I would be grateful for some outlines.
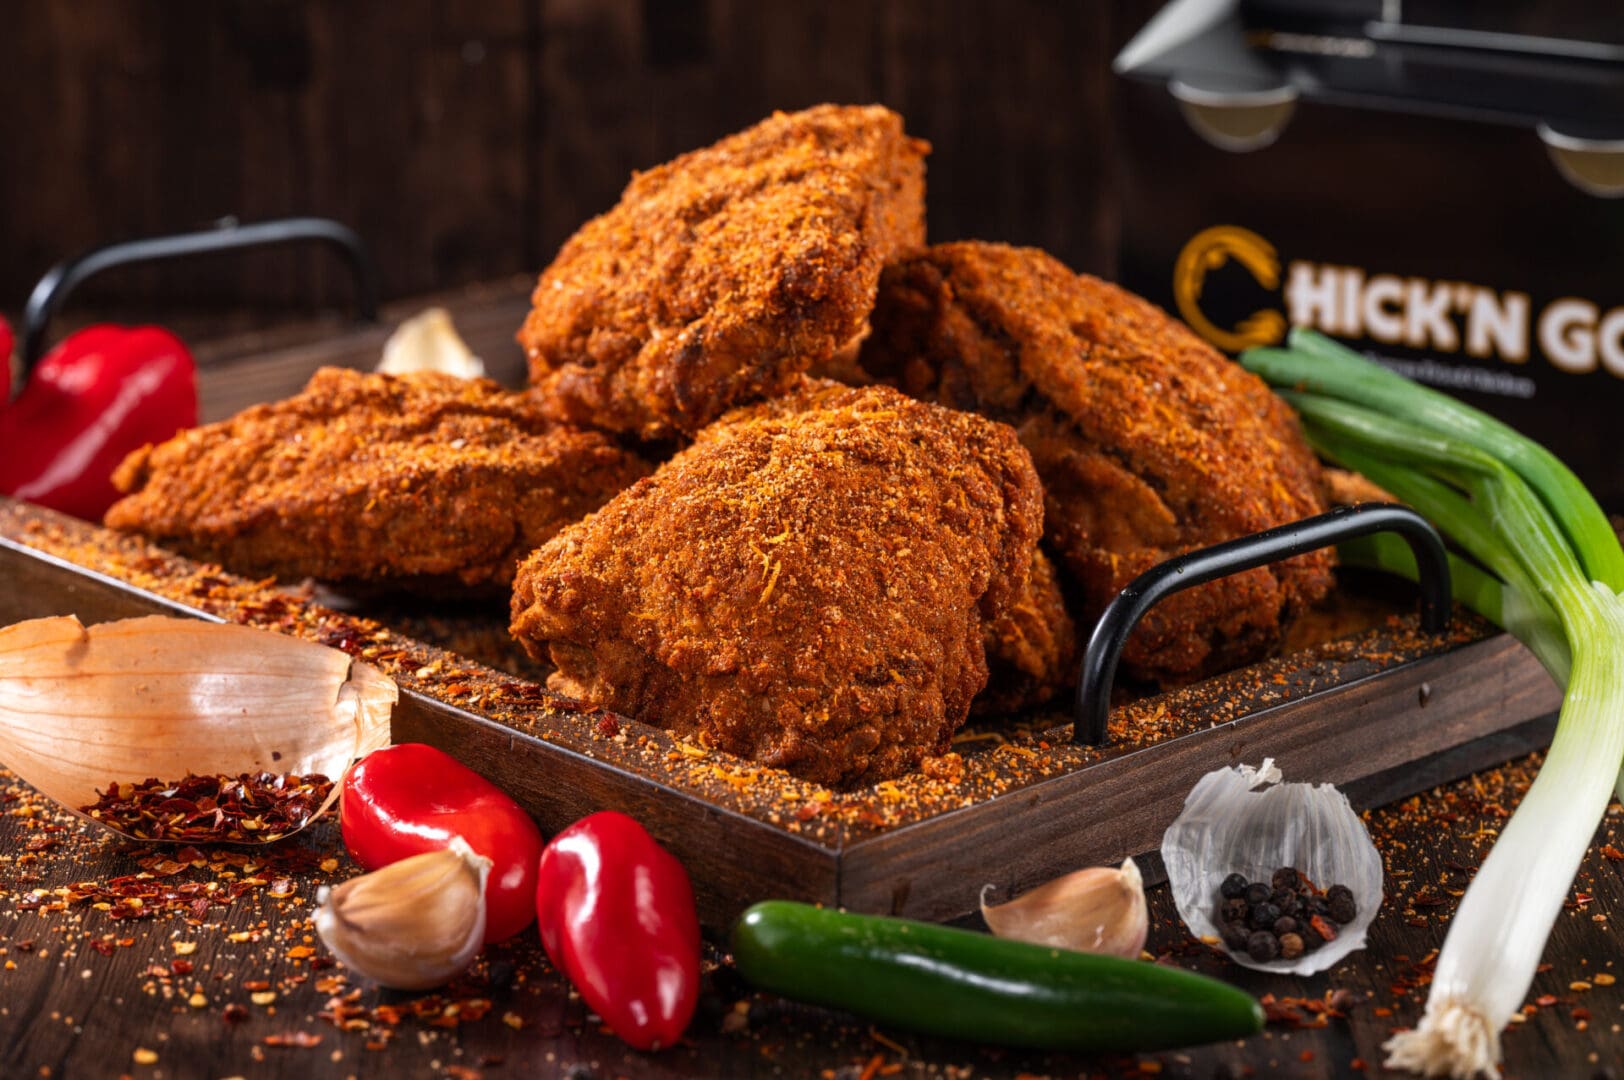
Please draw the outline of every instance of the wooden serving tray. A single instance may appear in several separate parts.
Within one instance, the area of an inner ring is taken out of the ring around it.
[[[923,772],[856,791],[832,791],[551,695],[539,683],[407,636],[384,623],[315,603],[312,594],[237,578],[127,537],[22,503],[0,499],[0,623],[72,613],[87,623],[160,612],[246,623],[328,643],[385,669],[401,686],[395,741],[425,741],[447,750],[515,795],[549,834],[597,808],[618,808],[641,819],[689,868],[705,924],[720,927],[755,900],[776,896],[930,919],[953,919],[975,911],[982,885],[994,884],[1006,895],[1074,869],[1153,851],[1199,776],[1214,768],[1273,757],[1290,779],[1336,782],[1362,805],[1386,801],[1547,743],[1560,693],[1526,649],[1473,616],[1458,612],[1447,636],[1422,635],[1406,615],[1187,688],[1125,701],[1113,709],[1107,746],[1073,746],[1066,717],[1023,731],[984,729],[967,735]]]

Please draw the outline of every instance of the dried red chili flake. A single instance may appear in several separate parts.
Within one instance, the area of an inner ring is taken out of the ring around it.
[[[225,1005],[222,1011],[222,1019],[230,1026],[245,1020],[248,1016],[248,1009],[240,1003],[233,1002]]]
[[[91,942],[91,947],[104,956],[111,956],[114,951],[114,945],[110,942],[98,939]]]
[[[29,852],[42,852],[47,851],[59,845],[60,839],[54,836],[37,836],[29,839],[25,844],[25,850]]]
[[[1327,942],[1333,941],[1338,935],[1338,928],[1332,921],[1316,914],[1311,917],[1309,921],[1311,927]]]
[[[322,1044],[323,1036],[302,1031],[292,1032],[265,1036],[262,1041],[266,1046],[279,1047],[311,1048]]]
[[[178,782],[162,782],[152,777],[138,783],[111,782],[105,792],[98,790],[98,802],[79,808],[91,818],[139,839],[180,843],[269,842],[296,831],[309,821],[333,787],[332,781],[321,775],[274,774],[263,771],[255,773],[202,775],[190,774]]]

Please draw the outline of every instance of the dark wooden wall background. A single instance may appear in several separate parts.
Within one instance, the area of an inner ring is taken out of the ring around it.
[[[34,279],[56,260],[103,241],[198,227],[229,213],[248,220],[293,213],[325,214],[353,224],[373,247],[389,297],[540,269],[574,227],[612,204],[630,174],[766,116],[823,101],[882,102],[905,114],[910,130],[934,142],[928,173],[929,229],[934,240],[976,236],[1045,246],[1078,268],[1110,272],[1115,245],[1110,56],[1158,5],[1130,0],[907,0],[877,4],[825,0],[351,0],[31,1],[8,9],[5,59],[12,91],[0,128],[0,310],[17,311]],[[322,253],[285,251],[154,270],[118,271],[90,288],[92,305],[306,308],[343,301],[349,291],[340,269]]]

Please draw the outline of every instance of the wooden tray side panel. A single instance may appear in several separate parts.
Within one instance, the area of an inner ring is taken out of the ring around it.
[[[502,725],[412,693],[404,693],[394,716],[395,742],[424,742],[441,748],[498,785],[535,817],[544,834],[550,837],[573,822],[607,806],[632,816],[684,863],[693,884],[701,921],[708,927],[726,927],[750,902],[770,897],[833,905],[838,897],[839,854],[604,763],[536,739],[527,738]]]
[[[1273,756],[1290,778],[1366,787],[1387,799],[1536,746],[1550,728],[1528,721],[1558,708],[1561,695],[1530,655],[1506,635],[1473,638],[1468,627],[1457,643],[1361,637],[1326,651],[1284,658],[1114,710],[1119,741],[1103,757],[1068,746],[1009,747],[1048,764],[1003,790],[950,786],[897,820],[823,822],[799,789],[757,801],[721,797],[669,763],[697,750],[705,776],[738,768],[648,728],[635,742],[598,738],[589,718],[552,708],[487,717],[460,702],[415,691],[420,675],[453,656],[396,636],[428,666],[401,668],[402,699],[394,737],[438,745],[513,793],[549,833],[598,808],[615,807],[639,817],[690,869],[704,921],[720,927],[755,899],[785,897],[925,918],[955,918],[973,911],[982,884],[995,884],[1006,895],[1081,866],[1113,862],[1154,849],[1197,778],[1214,767]],[[73,613],[90,622],[157,612],[212,617],[186,604],[28,546],[27,512],[0,539],[0,621]],[[789,793],[813,816],[786,815],[781,795]],[[1447,757],[1444,774],[1414,764]],[[812,792],[834,808],[840,794]]]
[[[1048,879],[1084,866],[1116,864],[1128,856],[1156,850],[1194,784],[1210,769],[1273,758],[1288,780],[1353,784],[1476,740],[1515,731],[1536,744],[1545,729],[1524,722],[1558,709],[1562,694],[1530,654],[1511,638],[1501,635],[1228,723],[1010,793],[973,812],[951,812],[846,847],[839,903],[854,910],[933,919],[957,918],[975,911],[982,885],[994,884],[1003,899]]]

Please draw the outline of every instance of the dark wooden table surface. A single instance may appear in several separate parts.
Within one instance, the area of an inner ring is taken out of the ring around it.
[[[533,930],[486,953],[470,975],[441,995],[406,995],[369,988],[331,962],[309,923],[317,887],[355,873],[331,821],[249,858],[210,848],[181,870],[161,849],[132,850],[47,802],[5,773],[0,781],[0,1077],[386,1077],[623,1076],[762,1077],[1013,1076],[1337,1076],[1381,1074],[1381,1042],[1419,1017],[1431,964],[1458,896],[1538,763],[1523,759],[1369,814],[1370,829],[1387,862],[1387,899],[1364,949],[1330,972],[1304,979],[1257,975],[1228,962],[1187,936],[1163,884],[1151,888],[1151,949],[1158,961],[1203,970],[1277,1000],[1266,1033],[1241,1042],[1115,1059],[1044,1055],[910,1037],[906,1032],[750,992],[724,961],[707,972],[703,1002],[683,1044],[659,1055],[632,1052],[601,1027],[542,957]],[[1608,1076],[1624,1056],[1624,986],[1613,921],[1624,893],[1614,803],[1559,921],[1524,1012],[1505,1038],[1508,1077]],[[217,894],[241,894],[196,916],[192,908],[150,903],[141,918],[119,918],[123,906],[86,888],[147,871],[171,885],[214,883]]]

